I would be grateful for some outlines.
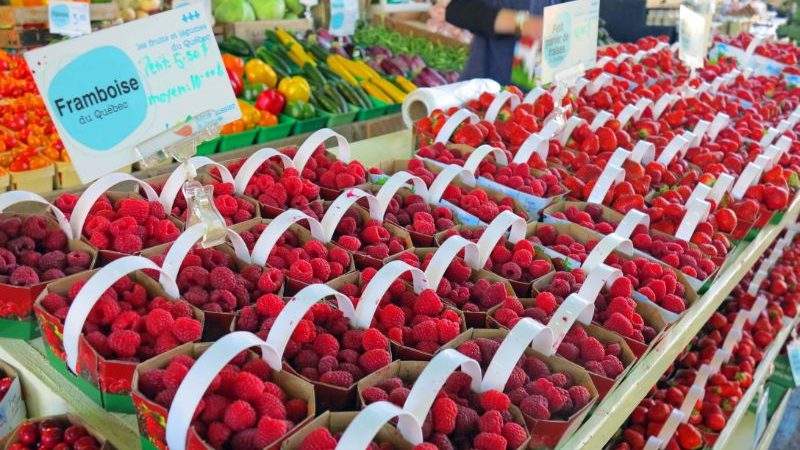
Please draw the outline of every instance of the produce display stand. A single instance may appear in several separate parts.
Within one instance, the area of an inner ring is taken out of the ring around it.
[[[49,41],[52,37],[46,26],[48,22],[48,6],[0,6],[0,48],[6,48],[19,49],[43,44]],[[112,22],[121,19],[120,10],[116,2],[108,3],[90,3],[91,22]],[[26,25],[43,24],[43,28],[22,28]]]
[[[428,17],[428,12],[400,12],[388,14],[383,14],[375,13],[373,5],[373,23],[382,25],[388,29],[393,30],[405,35],[416,37],[422,37],[434,43],[456,47],[463,47],[468,45],[459,40],[430,31],[425,22]]]
[[[254,46],[259,46],[263,44],[265,37],[265,31],[280,28],[289,31],[307,31],[313,29],[313,24],[310,20],[303,18],[297,19],[259,21],[239,22],[220,24],[214,25],[214,33],[221,38],[232,36],[240,38],[248,42]]]

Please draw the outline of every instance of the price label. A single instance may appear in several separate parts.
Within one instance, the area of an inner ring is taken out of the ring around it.
[[[74,37],[91,33],[90,12],[90,3],[84,2],[73,2],[51,1],[48,7],[49,29],[51,33]]]
[[[359,5],[358,0],[330,0],[330,21],[329,32],[335,36],[347,36],[354,34],[356,21],[359,19]]]
[[[553,81],[557,73],[567,71],[579,66],[588,67],[593,67],[596,61],[598,24],[599,20],[599,0],[576,0],[569,2],[551,6],[544,8],[542,44],[542,83],[549,83]]]
[[[204,9],[199,7],[184,7],[28,52],[25,56],[45,103],[81,180],[88,182],[187,138],[206,126],[223,124],[240,118],[241,114]],[[200,115],[205,121],[190,120]]]
[[[703,67],[708,45],[710,33],[711,21],[710,15],[699,13],[682,4],[679,11],[679,58],[691,68],[696,69]]]
[[[795,386],[800,386],[800,342],[796,339],[787,345],[787,353],[790,365],[795,384]]]

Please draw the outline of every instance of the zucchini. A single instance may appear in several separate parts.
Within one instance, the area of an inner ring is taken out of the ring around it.
[[[347,111],[346,103],[343,97],[331,83],[329,83],[324,86],[324,90],[327,96],[331,98],[336,104],[341,112]]]
[[[363,105],[366,105],[365,108],[371,108],[375,106],[367,93],[361,85],[355,84],[357,85],[348,85],[348,87],[352,89],[361,99]]]
[[[323,110],[327,111],[327,112],[335,114],[341,112],[338,107],[336,103],[324,92],[318,96],[318,100],[321,105]]]
[[[234,36],[230,36],[218,43],[218,45],[221,51],[236,56],[245,58],[254,56],[254,52],[252,46],[244,40]]]
[[[356,91],[352,86],[344,82],[340,82],[335,85],[340,93],[341,92],[347,99],[352,104],[362,109],[369,109],[372,105],[364,101],[364,99],[359,96]]]
[[[256,50],[256,56],[263,61],[272,67],[281,79],[290,75],[290,68],[286,65],[280,59],[263,47],[261,47]]]
[[[281,41],[278,37],[276,32],[275,31],[271,29],[267,29],[266,31],[265,29],[265,35],[267,40],[273,42],[280,44],[282,42]]]
[[[315,81],[321,85],[325,85],[326,83],[325,77],[322,74],[316,67],[309,63],[306,63],[303,67],[304,72],[309,80],[310,81]]]

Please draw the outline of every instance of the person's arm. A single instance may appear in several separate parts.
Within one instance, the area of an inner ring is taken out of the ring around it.
[[[536,39],[541,35],[541,17],[531,15],[526,12],[503,8],[497,8],[488,4],[481,0],[451,0],[446,9],[445,21],[479,35],[490,37],[496,35],[519,35]]]

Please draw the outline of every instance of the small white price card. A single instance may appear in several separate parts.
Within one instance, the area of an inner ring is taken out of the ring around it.
[[[210,25],[201,6],[180,8],[28,52],[25,56],[39,90],[81,180],[88,182],[176,143],[198,132],[202,128],[227,123],[240,118],[241,114]],[[201,124],[198,115],[204,118]]]
[[[348,36],[354,34],[356,22],[359,17],[359,4],[358,0],[330,0],[330,21],[329,32],[335,36]]]
[[[690,67],[694,69],[702,68],[704,64],[704,59],[707,53],[710,33],[711,19],[709,15],[700,13],[693,10],[685,5],[681,5],[679,11],[679,58]]]
[[[791,369],[795,384],[795,386],[800,386],[800,340],[794,338],[787,346],[787,353]]]
[[[73,37],[91,33],[90,12],[90,3],[86,2],[75,2],[51,1],[48,6],[49,28],[50,32],[54,34],[58,34]]]
[[[599,16],[599,0],[575,0],[569,2],[551,6],[544,8],[542,44],[542,83],[549,83],[553,81],[557,73],[571,70],[582,65],[584,69],[593,66],[596,60]]]

